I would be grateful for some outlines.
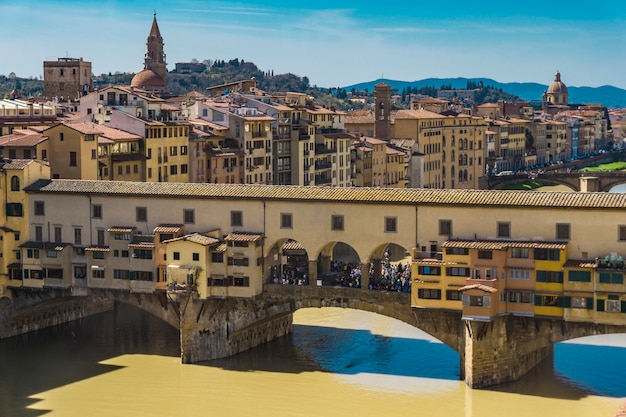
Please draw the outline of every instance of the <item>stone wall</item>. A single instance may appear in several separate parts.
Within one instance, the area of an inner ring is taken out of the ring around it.
[[[71,297],[60,291],[45,291],[40,292],[17,292],[13,299],[0,299],[0,339],[14,336],[38,330],[48,327],[80,319],[94,314],[98,314],[113,309],[114,301],[108,299],[89,297]]]

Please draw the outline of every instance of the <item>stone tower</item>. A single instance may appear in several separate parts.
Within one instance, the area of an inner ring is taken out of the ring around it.
[[[147,48],[144,58],[144,70],[136,74],[131,81],[131,86],[151,91],[165,91],[167,70],[166,67],[166,57],[164,51],[164,43],[157,22],[155,13],[153,19],[152,26],[146,42]]]
[[[389,141],[390,138],[391,122],[390,112],[391,108],[391,89],[390,85],[384,83],[380,83],[374,86],[375,114],[375,137],[382,140]]]

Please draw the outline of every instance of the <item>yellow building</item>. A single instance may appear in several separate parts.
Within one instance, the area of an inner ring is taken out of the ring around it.
[[[487,127],[484,119],[460,114],[456,116],[446,116],[425,110],[401,110],[396,113],[394,121],[394,137],[414,140],[417,144],[419,153],[423,155],[421,184],[413,185],[428,188],[453,188],[474,189],[479,188],[479,178],[484,175],[484,166],[486,162],[487,148],[485,144],[485,133]]]
[[[167,267],[168,293],[172,295],[179,293],[195,293],[199,299],[232,297],[243,298],[249,298],[262,293],[262,263],[258,260],[262,259],[262,251],[261,246],[263,239],[262,234],[239,232],[232,232],[221,241],[213,236],[196,233],[163,242],[167,245]]]
[[[102,131],[98,138],[98,179],[105,180],[136,181],[145,181],[145,165],[146,159],[143,150],[143,137],[104,125],[96,125],[97,129]]]
[[[32,219],[28,202],[28,195],[23,191],[24,187],[40,179],[50,179],[50,169],[47,163],[31,160],[0,161],[0,187],[4,200],[0,207],[2,211],[2,225],[0,229],[0,298],[11,296],[11,287],[19,287],[23,286],[22,255],[23,250],[19,247],[24,243],[29,241],[30,233],[29,223]],[[41,207],[38,203],[35,207],[35,211],[39,210]]]
[[[65,122],[46,129],[43,133],[49,138],[48,153],[52,178],[94,180],[98,179],[98,138],[101,132],[94,123],[77,123]]]

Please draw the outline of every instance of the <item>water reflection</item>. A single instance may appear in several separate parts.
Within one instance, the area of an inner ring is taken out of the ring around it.
[[[178,332],[165,323],[139,310],[121,305],[115,311],[25,336],[0,341],[0,416],[55,417],[130,415],[148,415],[156,417],[219,415],[246,416],[271,414],[275,417],[413,414],[418,410],[420,416],[480,417],[556,416],[612,415],[623,401],[615,397],[624,396],[625,365],[624,344],[611,347],[595,345],[583,340],[557,345],[554,364],[545,362],[519,381],[486,390],[471,390],[459,379],[459,358],[457,353],[417,329],[386,317],[354,310],[330,309],[306,309],[295,313],[293,334],[231,358],[194,365],[183,365],[179,363]]]

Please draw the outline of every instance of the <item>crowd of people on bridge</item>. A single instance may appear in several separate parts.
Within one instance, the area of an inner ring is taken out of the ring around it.
[[[409,261],[402,265],[402,262],[392,264],[389,259],[389,254],[386,253],[384,258],[380,263],[381,270],[376,274],[374,263],[370,263],[368,272],[369,278],[369,282],[368,289],[373,290],[411,293],[411,270]],[[354,261],[346,262],[339,260],[332,260],[330,266],[330,272],[326,274],[321,274],[319,278],[326,285],[334,285],[353,288],[361,288],[362,282],[362,267],[361,263]],[[282,276],[274,274],[273,279],[273,284],[292,285],[309,285],[308,275],[304,267],[300,266],[296,266],[284,265]]]

